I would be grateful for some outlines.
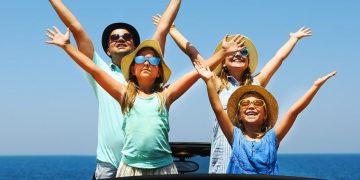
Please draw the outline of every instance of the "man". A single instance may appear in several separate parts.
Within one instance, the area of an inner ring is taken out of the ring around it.
[[[94,61],[94,63],[113,77],[124,84],[125,80],[121,72],[120,64],[122,58],[133,51],[140,43],[140,37],[136,29],[128,23],[114,23],[107,26],[104,31],[102,37],[102,43],[104,51],[111,59],[110,65],[107,65],[94,49],[92,42],[85,30],[77,19],[63,3],[62,0],[48,0],[62,21],[72,32],[79,50],[81,52]],[[98,102],[99,111],[98,124],[98,128],[97,163],[94,178],[98,179],[109,178],[114,178],[122,156],[121,152],[123,145],[123,134],[122,127],[123,119],[119,103],[114,99],[95,81],[91,75],[87,76],[95,92]],[[152,38],[158,41],[164,54],[166,36],[171,26],[174,21],[180,6],[182,0],[171,0],[161,19]]]

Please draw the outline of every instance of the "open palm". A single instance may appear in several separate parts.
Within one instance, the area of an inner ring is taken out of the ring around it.
[[[213,73],[208,66],[204,67],[199,61],[195,61],[194,64],[195,68],[198,72],[203,80],[206,81],[210,79],[213,75]]]
[[[293,33],[290,33],[291,38],[292,37],[296,37],[294,38],[300,39],[304,37],[311,36],[312,34],[312,33],[311,29],[306,27],[304,27],[300,28],[297,32]]]
[[[238,34],[234,36],[230,41],[226,41],[227,37],[228,37],[227,35],[223,38],[222,43],[222,47],[225,51],[226,54],[232,54],[238,51],[239,51],[245,47],[243,45],[245,41],[243,41],[243,39],[244,37]]]
[[[64,47],[65,45],[70,43],[70,35],[69,28],[67,28],[67,31],[63,35],[54,25],[53,28],[55,30],[47,29],[48,33],[46,34],[47,36],[50,40],[45,42],[49,44],[53,44],[56,45],[60,47]]]

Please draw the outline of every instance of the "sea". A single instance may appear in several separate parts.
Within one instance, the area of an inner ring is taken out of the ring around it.
[[[0,156],[0,180],[27,179],[66,179],[70,180],[74,179],[78,180],[85,179],[92,179],[94,171],[96,160],[95,156],[64,156],[60,155],[52,156],[43,156]],[[300,177],[322,179],[339,179],[360,180],[360,154],[278,154],[279,171],[282,176]],[[199,167],[197,171],[190,173],[206,174],[208,171],[209,157],[204,157],[196,156],[185,160],[196,162]]]

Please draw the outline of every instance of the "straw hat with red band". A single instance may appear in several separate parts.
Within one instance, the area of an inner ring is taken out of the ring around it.
[[[255,72],[256,68],[258,64],[258,54],[255,46],[250,39],[245,36],[242,35],[244,41],[244,46],[248,49],[249,55],[249,68],[251,73]],[[217,75],[220,75],[222,69],[223,63],[221,63],[214,69],[214,73]],[[214,53],[218,52],[222,47],[222,41],[220,41],[217,46]],[[227,37],[226,41],[230,41],[236,35],[231,35]]]
[[[263,97],[266,104],[266,109],[269,116],[267,118],[271,127],[274,127],[278,117],[278,104],[276,100],[272,94],[264,88],[260,86],[254,85],[247,85],[239,87],[236,91],[233,92],[228,101],[227,108],[227,113],[230,119],[235,126],[237,126],[239,122],[238,123],[239,119],[234,119],[236,115],[239,110],[239,105],[238,107],[239,102],[243,96],[244,95],[250,92],[255,92],[259,94]]]
[[[158,41],[154,40],[144,40],[133,52],[123,58],[121,62],[121,68],[123,75],[126,80],[129,80],[130,76],[130,67],[135,57],[138,53],[141,50],[145,48],[149,48],[153,49],[156,53],[156,54],[160,56],[160,62],[162,67],[163,75],[163,81],[161,84],[161,86],[165,84],[169,79],[171,75],[171,71],[169,67],[165,64],[165,60],[164,60],[162,52],[159,44]]]

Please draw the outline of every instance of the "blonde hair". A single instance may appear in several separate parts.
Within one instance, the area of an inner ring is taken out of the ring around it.
[[[229,87],[228,75],[229,76],[230,76],[229,72],[226,66],[222,66],[222,68],[219,76],[220,82],[220,86],[218,90],[218,92],[221,92],[224,88],[228,89]],[[251,73],[249,67],[247,67],[244,72],[242,77],[239,83],[240,83],[240,86],[249,85],[251,85],[253,81],[253,76],[252,78]]]
[[[262,132],[265,133],[271,129],[272,127],[270,123],[270,117],[271,117],[269,109],[268,104],[265,99],[262,95],[254,91],[250,91],[243,94],[239,100],[239,102],[247,97],[251,95],[253,95],[262,100],[265,102],[265,106],[264,106],[266,114],[266,118],[263,123],[261,129]],[[246,133],[242,120],[241,119],[239,108],[240,110],[239,104],[238,102],[237,107],[237,111],[235,116],[233,120],[232,121],[234,125],[242,130],[243,134],[247,134]]]
[[[122,99],[121,104],[121,110],[124,115],[129,112],[130,112],[134,104],[136,96],[138,93],[138,82],[135,75],[131,74],[128,83],[126,91]],[[160,62],[159,65],[160,71],[160,76],[156,78],[152,88],[153,92],[156,92],[156,94],[160,100],[160,105],[158,109],[160,113],[163,109],[166,100],[162,92],[163,90],[162,83],[164,80],[162,66]],[[149,49],[153,51],[157,57],[160,57],[154,49],[147,47],[142,49],[138,52],[140,52],[144,50]],[[134,60],[130,66],[131,69],[134,65]]]

